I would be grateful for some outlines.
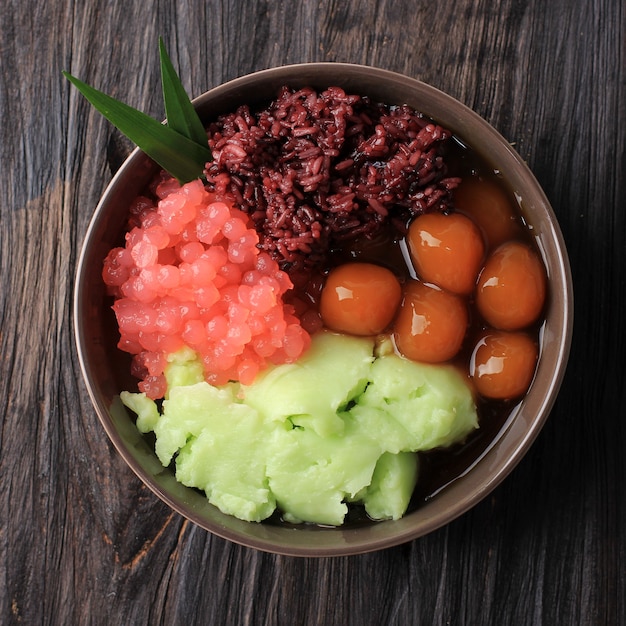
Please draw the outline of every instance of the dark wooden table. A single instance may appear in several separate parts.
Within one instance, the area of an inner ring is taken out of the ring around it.
[[[615,0],[465,0],[433,2],[415,0],[311,1],[261,0],[143,1],[3,0],[0,12],[0,248],[0,624],[423,624],[566,625],[626,623],[626,256],[626,3]],[[296,559],[257,552],[216,538],[173,513],[139,482],[110,445],[90,403],[79,370],[72,331],[73,276],[80,245],[99,196],[129,150],[129,144],[81,99],[60,74],[64,68],[159,119],[163,117],[157,50],[157,36],[162,35],[189,92],[194,96],[228,79],[269,66],[306,61],[342,61],[364,63],[405,73],[442,89],[477,111],[511,141],[542,183],[560,221],[570,253],[577,297],[574,344],[564,386],[550,419],[529,454],[500,487],[469,513],[429,536],[383,552],[335,559]]]

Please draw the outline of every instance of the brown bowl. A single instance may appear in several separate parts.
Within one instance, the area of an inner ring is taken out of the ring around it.
[[[570,269],[561,231],[547,199],[532,173],[506,140],[483,119],[453,98],[417,80],[376,68],[341,63],[312,63],[269,69],[239,78],[208,91],[193,102],[204,120],[235,109],[240,104],[270,101],[281,86],[325,88],[337,84],[349,92],[370,96],[375,101],[410,105],[450,129],[498,170],[518,199],[523,218],[530,226],[548,272],[550,295],[545,322],[540,338],[540,358],[532,388],[497,435],[465,472],[433,497],[402,519],[328,529],[309,525],[296,527],[246,522],[221,513],[199,492],[177,482],[172,471],[161,466],[149,441],[137,431],[132,416],[118,399],[121,389],[132,389],[126,357],[116,349],[117,329],[101,277],[102,263],[109,249],[122,243],[129,202],[141,191],[158,169],[139,149],[133,152],[112,180],[96,208],[84,242],[77,271],[74,308],[75,331],[80,362],[90,397],[109,438],[138,477],[174,510],[210,532],[240,544],[275,553],[302,556],[346,555],[378,550],[418,538],[452,521],[486,496],[512,471],[535,439],[553,406],[565,371],[572,334],[573,293]]]

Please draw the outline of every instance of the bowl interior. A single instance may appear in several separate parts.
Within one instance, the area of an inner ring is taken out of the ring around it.
[[[373,100],[398,104],[407,103],[447,127],[498,169],[518,199],[521,212],[531,228],[547,269],[550,283],[550,297],[546,320],[540,340],[540,359],[533,386],[498,436],[465,473],[423,505],[400,520],[333,529],[304,526],[296,528],[244,522],[221,513],[203,495],[176,482],[172,472],[161,466],[149,442],[135,429],[134,420],[118,398],[120,390],[134,388],[129,372],[129,359],[116,348],[117,328],[101,277],[103,259],[111,248],[122,243],[129,202],[143,189],[158,168],[142,153],[135,150],[112,180],[95,211],[83,245],[76,278],[74,317],[78,352],[86,384],[96,411],[109,437],[134,472],[171,507],[200,526],[224,538],[259,549],[288,555],[319,556],[354,554],[389,547],[426,534],[459,516],[495,488],[520,460],[540,430],[554,402],[564,374],[572,333],[572,281],[564,243],[554,213],[532,173],[504,138],[475,113],[447,95],[419,81],[384,70],[347,64],[319,63],[274,68],[240,78],[209,91],[193,102],[205,121],[236,108],[240,103],[262,103],[274,98],[281,85],[320,88],[338,84],[348,92],[369,95]]]

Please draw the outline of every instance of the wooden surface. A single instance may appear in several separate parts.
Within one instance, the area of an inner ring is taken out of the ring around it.
[[[139,1],[2,0],[0,11],[0,166],[4,183],[0,189],[0,420],[0,623],[5,624],[456,624],[626,624],[626,277],[626,4],[618,0],[465,0],[434,2],[415,0],[273,0]],[[528,455],[500,487],[474,509],[446,527],[412,543],[369,555],[323,560],[278,557],[230,544],[181,519],[140,484],[110,445],[90,403],[79,371],[72,331],[73,276],[80,245],[99,196],[130,147],[60,76],[63,68],[156,117],[163,118],[156,44],[161,34],[189,92],[194,96],[230,78],[269,66],[306,61],[343,61],[371,64],[420,78],[466,103],[495,126],[529,163],[553,204],[569,248],[577,296],[574,344],[563,390],[545,428]]]

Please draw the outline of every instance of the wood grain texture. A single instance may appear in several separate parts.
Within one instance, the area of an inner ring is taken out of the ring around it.
[[[208,0],[204,2],[72,0],[4,0],[0,18],[0,167],[5,182],[0,191],[0,624],[399,624],[625,624],[626,618],[626,347],[624,309],[626,302],[625,206],[626,186],[626,4],[621,0],[462,0],[436,3],[411,0],[316,1]],[[79,248],[97,199],[131,147],[60,76],[63,68],[156,117],[163,117],[156,41],[162,35],[187,89],[194,95],[236,76],[278,64],[329,60],[371,64],[420,78],[460,99],[492,123],[520,152],[544,187],[560,221],[570,253],[576,290],[575,337],[563,390],[547,424],[529,454],[503,484],[473,510],[441,530],[409,544],[367,555],[334,559],[296,559],[255,552],[214,537],[171,512],[137,480],[110,445],[92,409],[80,376],[71,327],[73,279]]]

